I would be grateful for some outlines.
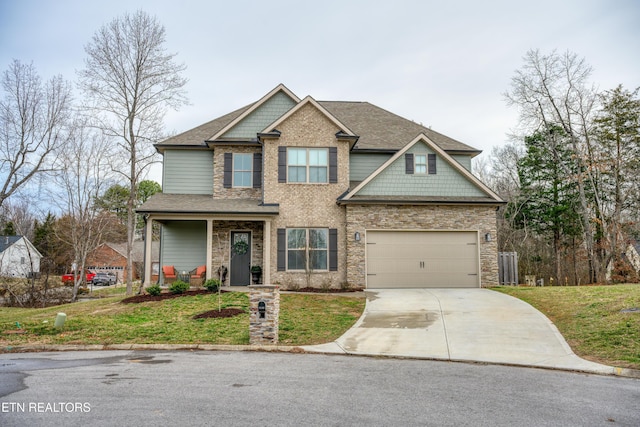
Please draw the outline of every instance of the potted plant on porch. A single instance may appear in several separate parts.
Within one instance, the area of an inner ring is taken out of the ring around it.
[[[255,284],[259,284],[262,273],[262,269],[260,265],[255,265],[250,267],[252,268],[250,269],[252,277],[252,282]]]

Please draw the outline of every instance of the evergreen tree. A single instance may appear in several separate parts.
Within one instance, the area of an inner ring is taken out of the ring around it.
[[[547,129],[537,132],[525,138],[526,155],[518,161],[517,165],[521,188],[520,194],[507,207],[506,214],[516,227],[529,230],[543,237],[552,243],[554,270],[557,282],[561,279],[562,251],[567,237],[580,235],[580,218],[577,212],[579,203],[576,179],[578,168],[567,146],[566,135],[559,126],[551,126]]]

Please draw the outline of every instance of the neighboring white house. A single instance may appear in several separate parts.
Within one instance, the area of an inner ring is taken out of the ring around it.
[[[39,273],[40,269],[40,261],[42,256],[39,252],[27,238],[23,236],[0,236],[0,276],[8,277],[30,277],[32,272]]]
[[[635,240],[631,240],[628,245],[625,254],[627,259],[636,272],[640,273],[640,242]]]

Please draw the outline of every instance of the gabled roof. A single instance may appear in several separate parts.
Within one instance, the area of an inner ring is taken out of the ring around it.
[[[13,236],[0,236],[0,253],[4,252],[4,251],[18,241],[24,237],[20,235],[15,235]]]
[[[312,105],[330,120],[335,126],[339,128],[342,135],[354,137],[356,136],[349,128],[323,106],[316,101],[312,97],[308,96],[307,97],[273,123],[264,129],[262,133],[266,133],[275,130],[282,123],[306,105]]]
[[[143,262],[144,258],[144,251],[145,241],[133,241],[133,250],[132,257],[134,262]],[[109,247],[120,255],[125,259],[127,258],[127,243],[104,243],[105,246]],[[152,261],[159,261],[159,241],[152,241],[151,246],[152,257]]]
[[[283,92],[291,98],[297,103],[301,102],[298,97],[282,84],[280,84],[258,101],[245,110],[239,115],[209,138],[207,138],[207,141],[213,141],[221,137],[257,109],[279,92]]]
[[[353,151],[364,150],[395,152],[422,133],[446,152],[453,153],[461,153],[477,155],[480,151],[468,145],[383,109],[367,102],[325,101],[316,101],[309,97],[301,100],[281,83],[258,101],[163,141],[155,145],[158,151],[162,152],[167,148],[207,148],[207,141],[214,141],[224,135],[281,91],[296,102],[295,106],[265,128],[265,132],[271,132],[280,123],[304,105],[311,103],[320,110],[342,130],[344,136],[358,139]]]
[[[23,239],[26,245],[30,248],[29,251],[35,251],[34,255],[41,257],[42,256],[35,246],[24,236],[20,235],[16,235],[12,236],[0,236],[0,253],[3,252],[14,244]]]
[[[505,202],[494,192],[441,148],[426,135],[423,133],[417,136],[410,142],[397,152],[364,180],[351,190],[347,194],[340,198],[339,203],[347,202],[354,198],[357,198],[357,193],[372,181],[386,169],[400,159],[408,150],[419,142],[423,142],[441,158],[472,184],[487,196],[477,200],[477,202],[484,203],[496,203],[501,204]],[[418,195],[411,200],[416,202],[420,201],[427,202],[457,203],[470,202],[472,198],[460,198],[460,200],[455,200],[450,197],[443,197],[439,198],[429,197],[425,197],[422,201]],[[365,197],[374,201],[379,201],[391,198],[386,196]],[[402,197],[397,200],[407,202],[407,197]]]

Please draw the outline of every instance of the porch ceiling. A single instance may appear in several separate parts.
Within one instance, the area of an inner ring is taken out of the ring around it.
[[[238,215],[254,214],[261,215],[279,215],[279,205],[263,205],[260,199],[214,199],[212,195],[172,194],[159,193],[154,195],[142,205],[136,209],[137,213],[144,214],[215,214]]]

